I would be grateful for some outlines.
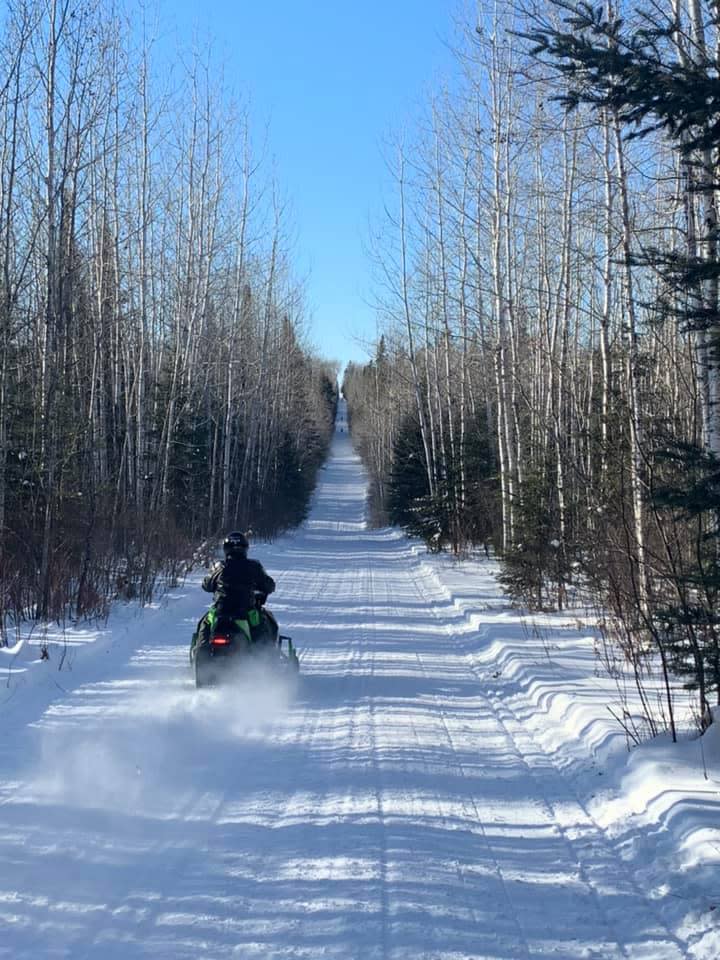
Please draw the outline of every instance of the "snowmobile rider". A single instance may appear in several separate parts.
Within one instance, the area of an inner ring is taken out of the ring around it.
[[[199,624],[191,646],[191,652],[195,644],[202,646],[209,642],[212,624],[221,618],[233,619],[240,618],[256,621],[259,627],[262,622],[257,613],[256,594],[260,594],[259,605],[263,604],[268,595],[276,589],[275,581],[268,575],[259,561],[248,558],[249,541],[246,535],[240,532],[233,532],[228,534],[223,543],[225,561],[216,563],[211,571],[202,581],[202,589],[215,595],[212,610],[204,615]],[[264,611],[266,619],[271,617],[268,611]]]
[[[249,541],[245,534],[238,532],[231,532],[225,539],[223,545],[226,561],[217,563],[202,582],[202,589],[214,594],[214,604],[219,617],[242,617],[250,610],[255,608],[255,591],[266,596],[275,591],[275,581],[267,574],[259,561],[248,558]]]

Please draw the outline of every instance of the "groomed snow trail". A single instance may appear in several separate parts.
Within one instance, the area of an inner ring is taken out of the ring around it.
[[[299,534],[254,551],[279,582],[273,610],[304,653],[299,687],[258,678],[237,691],[194,691],[185,658],[189,635],[205,604],[198,577],[126,628],[126,641],[91,659],[92,675],[77,683],[72,672],[56,674],[61,689],[12,706],[3,733],[0,809],[0,958],[96,960],[301,960],[519,960],[530,957],[671,960],[689,957],[687,946],[676,939],[565,779],[466,651],[456,613],[428,573],[419,550],[396,531],[366,529],[364,473],[344,431],[338,430],[308,521]],[[488,616],[481,628],[491,643],[500,597],[488,574]]]

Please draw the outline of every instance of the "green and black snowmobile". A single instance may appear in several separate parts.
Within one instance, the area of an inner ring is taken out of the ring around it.
[[[190,657],[196,688],[210,686],[239,677],[250,663],[265,664],[271,669],[276,668],[298,672],[299,660],[291,638],[280,634],[278,624],[272,613],[264,607],[265,594],[255,592],[256,604],[242,617],[230,617],[219,614],[214,604],[200,621],[192,639]]]

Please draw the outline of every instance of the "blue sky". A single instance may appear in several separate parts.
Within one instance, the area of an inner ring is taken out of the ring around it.
[[[309,272],[308,297],[311,314],[310,337],[322,355],[341,362],[365,360],[366,354],[356,338],[371,340],[375,333],[375,313],[366,303],[372,296],[372,269],[364,251],[368,233],[368,219],[381,209],[385,173],[381,150],[384,139],[416,114],[426,92],[449,71],[452,57],[446,45],[453,35],[454,0],[365,0],[361,3],[325,0],[165,0],[162,26],[177,32],[180,45],[191,44],[195,32],[213,37],[230,86],[249,92],[256,118],[269,120],[270,149],[275,157],[279,180],[292,204],[297,237],[298,271]]]

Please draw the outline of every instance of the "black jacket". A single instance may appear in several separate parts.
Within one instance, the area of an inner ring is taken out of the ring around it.
[[[275,591],[275,581],[265,571],[261,563],[246,557],[236,557],[232,556],[217,564],[203,580],[202,589],[213,594],[218,613],[233,616],[241,616],[255,606],[255,590],[267,595]]]

